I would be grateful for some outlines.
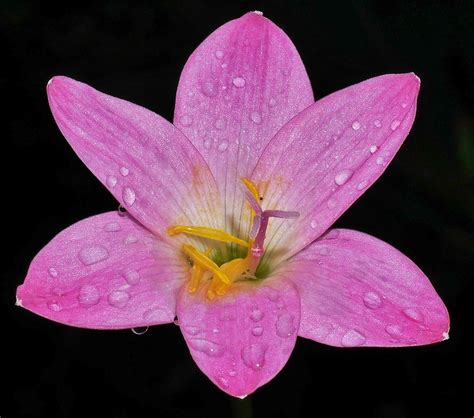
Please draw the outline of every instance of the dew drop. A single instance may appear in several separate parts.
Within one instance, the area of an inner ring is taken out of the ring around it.
[[[201,329],[195,326],[185,326],[184,329],[184,331],[188,334],[193,336],[199,334]]]
[[[246,83],[245,79],[241,77],[236,77],[234,78],[233,78],[232,82],[235,87],[240,88],[244,87]]]
[[[334,209],[336,207],[337,203],[338,202],[334,199],[330,199],[327,201],[327,205],[329,209]]]
[[[121,205],[119,205],[118,210],[118,214],[120,217],[124,217],[127,211],[125,207]]]
[[[294,334],[296,330],[296,328],[294,324],[294,316],[290,314],[282,314],[278,319],[276,323],[276,332],[278,336],[283,338],[287,338]]]
[[[55,312],[59,312],[62,311],[62,307],[60,303],[56,301],[52,301],[47,303],[47,307],[51,310]]]
[[[390,335],[398,338],[402,336],[403,332],[403,328],[399,325],[394,324],[390,324],[385,327],[385,331]]]
[[[382,124],[380,120],[375,120],[374,122],[374,126],[378,128],[379,128],[383,125]]]
[[[218,328],[213,328],[212,332],[214,333],[212,334],[218,334],[220,332]]]
[[[203,83],[202,82],[201,89],[202,92],[205,96],[210,97],[215,97],[218,93],[218,88],[216,83],[212,81],[207,81]]]
[[[215,51],[215,54],[214,54],[217,59],[222,59],[224,55],[223,51],[219,50]]]
[[[145,327],[140,327],[132,328],[131,331],[136,335],[143,335],[148,331],[149,327],[147,326]]]
[[[329,249],[326,247],[322,247],[321,249],[320,247],[319,254],[322,255],[328,255],[329,253]]]
[[[110,175],[106,177],[106,185],[111,188],[115,187],[117,183],[117,177],[113,176],[114,175]]]
[[[50,269],[49,267],[49,271],[48,269],[50,275],[53,277],[57,277],[58,274],[55,268],[51,267]]]
[[[138,238],[136,236],[130,235],[125,239],[125,244],[131,244],[136,243],[138,242]]]
[[[272,97],[271,99],[270,97],[269,103],[269,107],[273,107],[277,105],[277,101],[276,99]]]
[[[228,376],[235,377],[237,375],[237,371],[233,370],[230,370],[228,374],[230,375]]]
[[[104,225],[104,231],[109,232],[116,232],[121,230],[121,226],[120,223],[116,222],[109,222]]]
[[[229,383],[227,379],[221,376],[218,379],[218,380],[220,384],[223,388],[227,388],[229,387]]]
[[[251,332],[253,336],[261,336],[263,333],[263,327],[261,326],[257,326],[253,327]]]
[[[214,127],[219,130],[225,130],[226,128],[227,122],[225,118],[217,118],[214,123]]]
[[[340,186],[344,184],[352,177],[353,173],[353,171],[348,169],[344,169],[346,170],[343,170],[336,175],[334,180],[336,184]]]
[[[375,153],[378,149],[377,144],[376,146],[375,144],[371,146],[370,149],[369,148],[371,154]]]
[[[264,312],[257,307],[255,307],[257,306],[253,307],[249,316],[251,320],[257,322],[262,320],[264,316]]]
[[[262,122],[262,118],[260,114],[261,113],[256,112],[252,112],[250,115],[250,120],[256,124],[260,124]]]
[[[222,140],[218,147],[218,150],[221,152],[223,152],[227,150],[228,148],[228,141],[224,139],[225,140]]]
[[[345,347],[355,347],[360,346],[364,344],[366,340],[366,337],[357,331],[353,329],[352,329],[345,333],[341,341],[341,344]]]
[[[355,130],[359,130],[361,128],[361,124],[357,121],[354,121],[352,124],[352,129]]]
[[[376,160],[376,164],[379,165],[384,165],[385,162],[383,158],[382,157],[378,157]]]
[[[128,270],[122,274],[128,284],[132,285],[136,285],[139,283],[140,279],[140,275],[138,271],[134,270]]]
[[[135,192],[134,190],[129,187],[127,187],[123,189],[123,191],[122,196],[124,201],[128,206],[132,206],[135,202],[136,197]]]
[[[357,190],[363,190],[368,186],[369,182],[366,180],[364,180],[357,185]]]
[[[106,248],[97,244],[96,246],[86,247],[81,250],[78,255],[79,260],[86,266],[95,264],[108,258],[109,254]]]
[[[100,296],[100,294],[98,290],[95,286],[91,285],[85,285],[80,288],[80,289],[78,297],[78,300],[81,306],[91,306],[95,305],[99,302]]]
[[[121,167],[120,170],[119,169],[121,175],[125,177],[128,176],[129,172],[129,169],[125,167]]]
[[[260,370],[264,366],[265,362],[265,357],[266,349],[260,344],[250,344],[250,345],[242,349],[241,353],[241,357],[245,365],[250,368],[256,371]]]
[[[206,339],[196,338],[190,338],[188,341],[190,346],[195,350],[199,351],[204,353],[210,357],[221,357],[224,353],[224,348],[218,344],[212,341]]]
[[[170,318],[170,313],[166,310],[156,307],[155,308],[151,308],[147,310],[143,313],[143,319],[146,321],[152,322],[156,323],[169,322]]]
[[[191,97],[190,98],[195,96],[195,93],[193,91],[189,91],[187,95],[189,96],[187,97]]]
[[[378,309],[382,305],[382,301],[381,297],[375,292],[371,291],[365,294],[363,300],[364,304],[367,308],[374,309]]]
[[[399,120],[395,120],[391,123],[390,127],[392,131],[395,131],[399,126],[401,122]]]
[[[108,296],[108,303],[112,306],[118,308],[124,308],[127,304],[130,298],[130,296],[127,292],[123,291],[112,291]]]
[[[189,127],[191,124],[192,126],[193,118],[191,116],[187,115],[183,115],[180,119],[180,122],[182,126]]]
[[[416,308],[407,308],[402,311],[405,316],[412,320],[416,322],[423,322],[424,320],[424,316],[420,310]]]
[[[407,103],[403,102],[401,105],[402,108],[406,108],[407,107]]]
[[[318,222],[316,220],[312,220],[310,223],[311,228],[313,228],[313,229],[317,227],[318,226]]]
[[[227,67],[227,63],[223,63],[222,65],[221,63],[221,68],[225,69]]]
[[[203,143],[204,148],[207,150],[211,149],[212,145],[212,140],[210,139],[205,139]]]

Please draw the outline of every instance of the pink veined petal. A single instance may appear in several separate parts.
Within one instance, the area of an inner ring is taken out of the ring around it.
[[[339,216],[366,190],[370,187],[383,172],[402,144],[412,125],[416,110],[416,101],[419,89],[419,78],[412,74],[385,75],[370,79],[327,96],[303,111],[284,126],[266,148],[252,176],[252,180],[256,183],[263,198],[264,209],[297,210],[301,216],[294,220],[271,220],[267,237],[267,258],[275,251],[274,257],[291,256],[306,246],[328,229]]]
[[[253,283],[234,283],[229,294],[209,302],[203,294],[190,294],[184,286],[178,297],[177,312],[181,330],[194,360],[202,371],[221,389],[232,396],[244,397],[272,379],[285,365],[294,347],[300,319],[300,305],[298,293],[291,281],[283,281],[276,277],[261,285]]]
[[[55,77],[48,84],[48,98],[55,119],[64,136],[84,163],[132,215],[161,238],[167,240],[166,229],[173,224],[191,224],[206,225],[220,228],[223,217],[219,209],[220,200],[215,182],[205,162],[187,138],[173,125],[151,111],[131,103],[102,93],[87,85],[65,77]]]
[[[298,254],[283,267],[281,274],[290,277],[298,288],[301,299],[301,320],[299,335],[329,345],[343,347],[367,346],[394,347],[431,344],[448,338],[449,318],[447,310],[426,276],[410,259],[388,244],[371,236],[352,230],[334,229]]]
[[[234,220],[233,216],[245,211],[246,201],[241,189],[240,177],[249,175],[267,143],[289,119],[314,102],[311,86],[303,64],[295,47],[286,34],[272,22],[258,13],[250,12],[238,19],[228,22],[214,32],[193,52],[183,70],[177,92],[174,124],[181,129],[203,155],[216,179],[226,204],[227,230],[237,235],[249,225]]]
[[[104,329],[120,329],[168,323],[173,321],[175,314],[176,294],[184,279],[188,268],[178,257],[176,250],[165,243],[158,240],[147,230],[127,216],[120,216],[114,211],[85,219],[65,229],[40,251],[31,263],[24,284],[17,289],[17,304],[39,315],[64,324],[85,328]]]

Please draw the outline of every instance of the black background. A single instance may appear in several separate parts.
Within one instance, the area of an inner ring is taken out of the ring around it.
[[[337,2],[283,1],[263,2],[157,1],[153,2],[97,1],[78,5],[1,0],[0,7],[2,120],[1,124],[2,174],[1,188],[2,206],[1,343],[2,352],[0,406],[0,417],[79,417],[99,415],[114,417],[248,417],[251,407],[255,417],[309,417],[336,416],[399,417],[472,416],[472,364],[468,336],[472,331],[474,235],[473,231],[474,127],[473,114],[474,26],[473,1],[407,2]],[[176,325],[153,327],[143,337],[129,331],[105,332],[74,329],[50,322],[14,306],[16,287],[22,282],[31,259],[57,232],[80,219],[116,208],[116,202],[77,158],[59,132],[49,112],[45,92],[46,81],[56,73],[71,76],[108,93],[142,105],[171,120],[178,77],[189,54],[209,33],[225,22],[257,8],[285,30],[295,43],[306,65],[317,98],[344,87],[382,73],[415,71],[423,81],[414,131],[382,178],[338,221],[336,225],[368,232],[390,243],[412,258],[427,274],[448,307],[452,319],[451,340],[433,346],[398,349],[336,349],[299,338],[292,356],[282,372],[247,401],[235,400],[218,390],[195,366]]]

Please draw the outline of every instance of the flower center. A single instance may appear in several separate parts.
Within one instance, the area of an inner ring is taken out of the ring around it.
[[[256,185],[246,178],[241,179],[246,188],[245,193],[250,206],[251,214],[251,228],[247,240],[241,239],[230,234],[223,230],[200,226],[191,226],[177,225],[169,227],[167,233],[171,236],[183,233],[189,235],[213,240],[231,244],[236,244],[247,249],[247,255],[243,258],[236,258],[219,266],[210,257],[213,249],[210,248],[203,252],[192,245],[183,244],[182,249],[192,264],[188,289],[189,293],[195,293],[202,283],[207,286],[206,294],[208,299],[213,299],[217,296],[223,296],[234,282],[246,280],[256,280],[256,272],[265,250],[264,244],[269,218],[273,217],[280,218],[295,218],[299,216],[299,212],[276,210],[262,210],[259,202],[260,198]]]

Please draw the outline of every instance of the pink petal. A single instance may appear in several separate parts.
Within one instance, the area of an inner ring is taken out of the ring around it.
[[[314,101],[312,91],[304,66],[293,44],[284,32],[269,20],[257,13],[251,12],[220,27],[205,40],[190,57],[183,70],[178,87],[174,122],[186,135],[204,156],[219,184],[220,190],[226,197],[226,214],[238,214],[246,204],[245,197],[240,192],[240,177],[249,175],[267,143],[287,121]],[[234,230],[240,226],[232,217],[227,215],[229,232],[238,233]],[[234,199],[237,192],[239,197]]]
[[[413,262],[393,247],[373,237],[356,231],[340,229],[334,229],[293,258],[285,268],[285,274],[292,278],[298,288],[301,298],[301,322],[299,335],[325,344],[344,347],[365,346],[395,347],[399,346],[431,344],[448,338],[449,324],[449,316],[445,306],[428,279]]]
[[[180,326],[193,358],[199,367],[217,386],[230,395],[244,397],[273,378],[283,367],[287,361],[295,344],[300,317],[299,297],[296,289],[291,282],[275,278],[266,280],[265,284],[237,283],[232,286],[231,293],[211,301],[207,300],[203,294],[190,294],[183,288],[178,299],[177,309]]]
[[[56,121],[63,134],[80,158],[97,177],[137,220],[164,239],[168,239],[164,231],[172,224],[194,224],[221,227],[220,222],[222,215],[217,216],[219,199],[215,182],[206,164],[197,151],[178,129],[159,116],[137,105],[103,94],[84,84],[65,77],[55,77],[48,84],[48,95],[51,108]]]
[[[39,315],[64,324],[86,328],[105,329],[131,328],[172,322],[175,315],[176,293],[183,282],[187,269],[183,262],[178,259],[177,252],[167,244],[159,241],[148,231],[127,216],[120,216],[115,212],[109,212],[82,220],[61,232],[37,254],[30,266],[25,282],[17,289],[17,304]]]
[[[323,233],[381,175],[400,147],[412,126],[416,110],[416,100],[419,89],[419,79],[413,73],[380,76],[349,87],[324,98],[302,112],[285,125],[268,146],[259,161],[251,179],[261,186],[260,192],[263,196],[264,209],[297,210],[301,216],[295,220],[273,220],[267,235],[267,256],[275,246],[286,247],[286,251],[280,253],[287,257],[299,251]]]

